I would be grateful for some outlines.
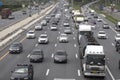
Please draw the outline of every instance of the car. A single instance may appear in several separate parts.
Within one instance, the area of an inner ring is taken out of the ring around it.
[[[43,50],[39,49],[34,49],[30,55],[29,58],[31,63],[32,62],[42,62],[44,58]]]
[[[117,40],[115,44],[116,51],[120,52],[120,40]]]
[[[32,64],[17,64],[14,69],[14,70],[11,71],[11,75],[10,80],[33,80],[34,73]]]
[[[45,18],[47,22],[48,24],[51,18],[50,16],[46,16],[46,18]]]
[[[71,34],[72,33],[71,28],[67,27],[69,28],[65,28],[64,31],[65,34]]]
[[[68,22],[64,22],[63,25],[65,27],[70,27],[69,23]]]
[[[58,25],[58,21],[57,20],[53,20],[52,23],[54,25]]]
[[[102,22],[102,18],[98,17],[97,20],[98,22]]]
[[[14,19],[16,17],[13,15],[9,15],[8,19]]]
[[[103,28],[104,29],[109,29],[109,25],[106,23],[104,23]]]
[[[46,20],[42,20],[40,24],[43,26],[47,26],[47,21]]]
[[[24,10],[22,12],[23,15],[27,14],[27,12],[28,11]]]
[[[21,53],[23,50],[23,46],[21,42],[15,42],[11,44],[9,48],[9,53]]]
[[[67,43],[68,42],[68,38],[66,34],[62,33],[61,33],[59,38],[59,42],[63,43]]]
[[[30,30],[26,35],[26,38],[29,39],[34,39],[35,37],[35,31],[34,30]]]
[[[44,28],[39,24],[37,25],[35,25],[35,30],[42,30]]]
[[[115,37],[115,41],[116,41],[120,40],[120,34],[118,32]]]
[[[57,30],[57,26],[55,25],[53,25],[49,28],[52,30]]]
[[[67,55],[66,51],[62,50],[57,50],[57,51],[54,55],[54,63],[59,63],[57,62],[62,63],[67,63]]]
[[[46,44],[49,42],[47,34],[41,34],[38,39],[38,43],[41,44],[47,43]]]
[[[97,37],[100,39],[107,39],[107,36],[105,31],[99,31]]]

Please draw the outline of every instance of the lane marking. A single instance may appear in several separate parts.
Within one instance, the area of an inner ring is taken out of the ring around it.
[[[59,33],[60,35],[60,32]]]
[[[0,56],[0,61],[4,59],[9,53],[9,51],[6,53],[1,57]]]
[[[80,71],[78,68],[78,76],[81,76]]]
[[[34,46],[37,47],[39,45],[37,44]]]
[[[75,45],[74,43],[74,47],[77,47],[76,43]]]
[[[113,46],[115,46],[113,42],[112,45]]]
[[[9,51],[7,52],[2,56],[0,57],[0,61],[4,59],[9,53]],[[23,42],[26,38],[25,36],[20,42]]]
[[[73,39],[75,40],[77,38],[74,37]]]
[[[57,47],[57,44],[55,44],[55,47]]]
[[[117,35],[117,30],[116,32],[110,25],[110,27]]]
[[[77,52],[75,56],[77,60],[78,57]]]
[[[47,69],[46,74],[47,77],[49,74],[50,69]]]
[[[23,42],[26,38],[25,36],[20,42]]]
[[[53,58],[54,56],[53,52],[51,57]]]
[[[112,80],[116,80],[115,79],[110,70],[108,67],[109,66],[105,66],[112,79]]]
[[[30,56],[30,54],[28,54],[27,58],[31,57]]]

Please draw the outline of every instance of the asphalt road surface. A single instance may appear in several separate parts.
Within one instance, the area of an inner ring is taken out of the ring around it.
[[[14,15],[15,18],[13,19],[0,19],[0,30],[2,30],[8,27],[13,24],[14,24],[19,21],[20,21],[30,16],[29,15],[30,13],[32,15],[41,11],[41,6],[40,4],[39,9],[32,8],[30,11],[30,9],[27,8],[23,10],[26,10],[27,14],[22,14],[22,10],[20,11],[13,12],[12,15]],[[42,7],[48,7],[50,4],[51,3],[47,3],[47,4]],[[31,13],[29,12],[31,11]]]
[[[63,12],[61,13],[62,15],[60,21],[57,26],[59,30],[55,31],[51,31],[50,28],[52,25],[53,18],[51,18],[50,22],[49,22],[46,27],[45,25],[42,31],[35,31],[36,35],[36,38],[34,39],[26,39],[26,32],[27,32],[31,29],[34,29],[34,25],[36,25],[37,24],[32,25],[31,28],[27,31],[23,33],[19,36],[18,36],[16,41],[21,42],[22,42],[24,49],[23,47],[23,52],[20,54],[9,54],[8,50],[9,48],[9,46],[4,49],[0,52],[0,80],[9,80],[11,75],[11,70],[13,70],[16,64],[21,63],[30,63],[28,58],[27,57],[31,52],[33,49],[38,48],[42,49],[44,52],[45,58],[43,62],[41,63],[31,63],[34,67],[34,80],[52,80],[56,79],[67,80],[67,79],[71,80],[115,80],[120,79],[120,72],[118,68],[118,61],[120,57],[120,53],[119,55],[115,50],[114,43],[115,45],[114,38],[114,37],[116,33],[114,30],[114,24],[103,18],[111,27],[110,29],[103,29],[102,27],[103,23],[101,22],[97,22],[97,25],[95,30],[93,30],[94,32],[94,34],[99,43],[104,46],[104,50],[107,58],[110,58],[106,62],[107,69],[106,70],[106,76],[104,79],[102,78],[86,78],[84,77],[82,72],[81,67],[78,50],[78,45],[76,35],[77,37],[77,31],[74,26],[73,20],[72,18],[69,20],[70,26],[72,29],[72,34],[68,34],[68,38],[69,42],[67,43],[59,43],[57,36],[58,38],[61,32],[62,34],[64,30],[63,24],[65,20],[64,8],[61,4],[65,3],[63,2],[65,1],[61,0],[59,7],[55,8],[49,15],[55,12],[55,9],[57,9],[57,12],[55,13],[59,13],[62,6],[63,8]],[[57,64],[53,62],[53,55],[56,51],[61,49],[63,50],[67,50],[66,51],[68,55],[68,63],[64,64]],[[38,41],[37,41],[40,34],[42,34],[43,33],[47,33],[49,38],[49,44],[38,44]],[[107,34],[108,35],[108,39],[104,40],[97,39],[97,34],[99,30],[104,30]],[[89,13],[86,13],[87,16],[91,16],[92,17]],[[71,15],[68,10],[67,15]],[[94,19],[93,17],[92,19]]]

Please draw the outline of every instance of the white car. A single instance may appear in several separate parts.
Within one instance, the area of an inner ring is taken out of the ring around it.
[[[98,23],[99,22],[102,22],[102,18],[98,17],[100,18],[97,18]]]
[[[62,25],[65,27],[69,27],[69,23],[67,22],[66,22]]]
[[[42,20],[41,23],[42,26],[46,26],[47,25],[47,21],[46,20]]]
[[[67,34],[61,34],[59,38],[59,42],[67,43],[68,41],[68,39]]]
[[[26,35],[27,38],[32,39],[30,38],[35,38],[35,31],[34,30],[30,30]]]
[[[57,30],[57,26],[55,25],[54,25],[49,28],[52,30]]]
[[[35,30],[42,30],[42,26],[40,25],[35,25]]]
[[[106,23],[103,25],[103,29],[109,29],[109,25]]]
[[[99,31],[97,35],[98,38],[101,39],[107,39],[107,36],[105,31]]]
[[[47,34],[41,34],[38,39],[38,43],[41,44],[48,43],[48,41],[49,43]]]
[[[115,41],[120,40],[120,34],[116,34],[115,39]]]

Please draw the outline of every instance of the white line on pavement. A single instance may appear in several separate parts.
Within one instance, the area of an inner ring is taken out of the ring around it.
[[[57,44],[55,44],[55,47],[57,47]]]
[[[77,38],[73,37],[74,40]]]
[[[76,60],[78,57],[77,52],[75,56],[76,56]]]
[[[28,59],[30,57],[30,53],[27,57]]]
[[[59,33],[60,35],[60,32]]]
[[[37,44],[34,46],[37,47],[39,45]]]
[[[113,46],[115,46],[113,42],[112,45]]]
[[[78,76],[81,76],[80,71],[78,68]]]
[[[48,76],[50,69],[47,69],[46,76]]]
[[[51,57],[53,58],[54,56],[53,52]]]
[[[112,79],[112,80],[116,80],[115,79],[110,70],[107,65],[106,68]]]
[[[74,43],[74,47],[77,47],[76,43],[75,45]]]
[[[116,33],[118,32],[116,31],[110,26],[111,29]]]

